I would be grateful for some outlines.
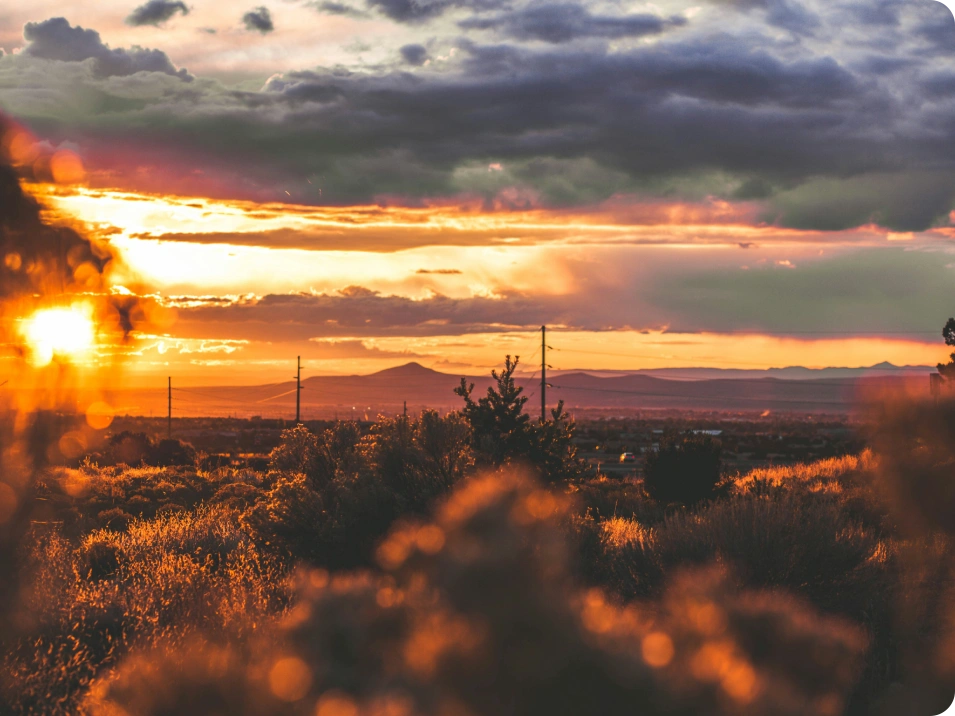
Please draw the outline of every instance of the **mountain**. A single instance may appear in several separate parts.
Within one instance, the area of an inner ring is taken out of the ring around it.
[[[858,369],[838,368],[813,371],[801,367],[752,372],[722,371],[713,374],[711,369],[679,369],[600,375],[592,371],[562,372],[549,377],[548,406],[562,399],[569,409],[617,410],[626,412],[643,409],[670,409],[751,412],[849,413],[863,396],[882,389],[927,394],[929,368],[882,365]],[[463,376],[438,372],[414,362],[366,375],[310,377],[302,381],[301,404],[303,417],[373,418],[378,414],[396,414],[406,407],[412,414],[429,407],[443,412],[461,407],[462,401],[454,392]],[[256,386],[215,386],[173,389],[173,416],[295,417],[295,382]],[[120,413],[165,416],[167,395],[164,389],[119,391],[108,397]],[[524,375],[515,381],[525,388],[530,414],[538,413],[540,381]],[[484,395],[493,381],[490,376],[464,376],[469,384],[473,383],[475,398]]]
[[[791,380],[811,380],[835,378],[891,377],[922,376],[935,371],[935,366],[897,366],[887,361],[868,367],[831,367],[816,369],[797,366],[763,369],[726,369],[699,367],[647,369],[628,371],[609,371],[580,369],[560,372],[560,374],[583,372],[595,375],[614,377],[625,375],[643,375],[675,380],[738,379],[755,379],[769,377]]]

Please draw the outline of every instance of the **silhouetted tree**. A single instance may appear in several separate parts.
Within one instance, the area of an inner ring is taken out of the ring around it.
[[[461,385],[454,391],[465,400],[463,414],[470,424],[473,449],[478,463],[495,467],[514,461],[526,462],[538,469],[543,479],[553,482],[582,477],[586,472],[586,464],[576,456],[576,448],[573,442],[575,426],[566,413],[562,400],[551,412],[551,420],[535,422],[523,410],[528,398],[522,395],[523,389],[515,384],[514,375],[520,357],[506,356],[504,369],[499,373],[491,371],[497,385],[488,387],[487,395],[475,402],[472,396],[474,386],[462,378]]]
[[[950,355],[950,360],[947,364],[939,363],[937,366],[938,373],[946,380],[951,380],[955,379],[955,351]],[[942,334],[946,345],[955,347],[955,318],[949,318],[942,330]]]
[[[522,395],[523,389],[515,384],[514,374],[520,358],[507,355],[504,367],[500,374],[492,369],[492,376],[496,382],[496,386],[489,386],[486,395],[475,401],[472,396],[474,384],[468,384],[464,378],[454,392],[463,398],[465,405],[462,411],[471,428],[472,442],[478,461],[486,465],[497,467],[512,459],[529,457],[530,447],[530,418],[523,410],[528,398]]]

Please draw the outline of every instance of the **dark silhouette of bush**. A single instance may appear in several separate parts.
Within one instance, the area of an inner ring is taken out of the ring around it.
[[[644,488],[649,496],[661,503],[679,503],[685,505],[692,505],[714,497],[721,479],[722,462],[721,458],[722,448],[719,442],[706,435],[684,434],[664,436],[658,449],[647,452],[644,469]]]
[[[133,516],[120,508],[113,508],[101,511],[97,516],[98,521],[104,527],[116,531],[125,531],[134,518]]]
[[[147,464],[158,467],[181,466],[191,466],[195,464],[196,458],[196,452],[192,445],[176,439],[162,439],[152,448],[146,460]]]
[[[194,466],[196,461],[196,452],[191,445],[176,439],[162,439],[156,442],[143,432],[124,431],[115,435],[111,436],[103,450],[88,456],[89,463],[103,466],[126,465],[133,467],[143,465],[158,467],[183,466]]]

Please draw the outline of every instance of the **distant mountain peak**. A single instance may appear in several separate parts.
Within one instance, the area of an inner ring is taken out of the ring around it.
[[[385,369],[372,374],[373,376],[397,378],[413,378],[430,377],[443,374],[426,367],[415,361],[401,365]]]

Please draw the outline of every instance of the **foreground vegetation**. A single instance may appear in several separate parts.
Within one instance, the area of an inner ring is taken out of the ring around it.
[[[727,476],[719,470],[718,444],[689,436],[670,436],[648,463],[647,481],[620,481],[589,473],[573,453],[573,427],[559,406],[544,424],[528,418],[508,361],[495,390],[477,400],[462,384],[463,412],[382,419],[363,437],[352,423],[340,423],[318,436],[301,427],[287,431],[264,472],[190,466],[48,468],[33,475],[33,520],[23,521],[16,578],[3,619],[2,710],[9,713],[170,714],[317,714],[323,716],[442,714],[939,714],[953,694],[955,601],[951,574],[955,413],[945,408],[903,408],[883,415],[870,452],[811,464]]]

